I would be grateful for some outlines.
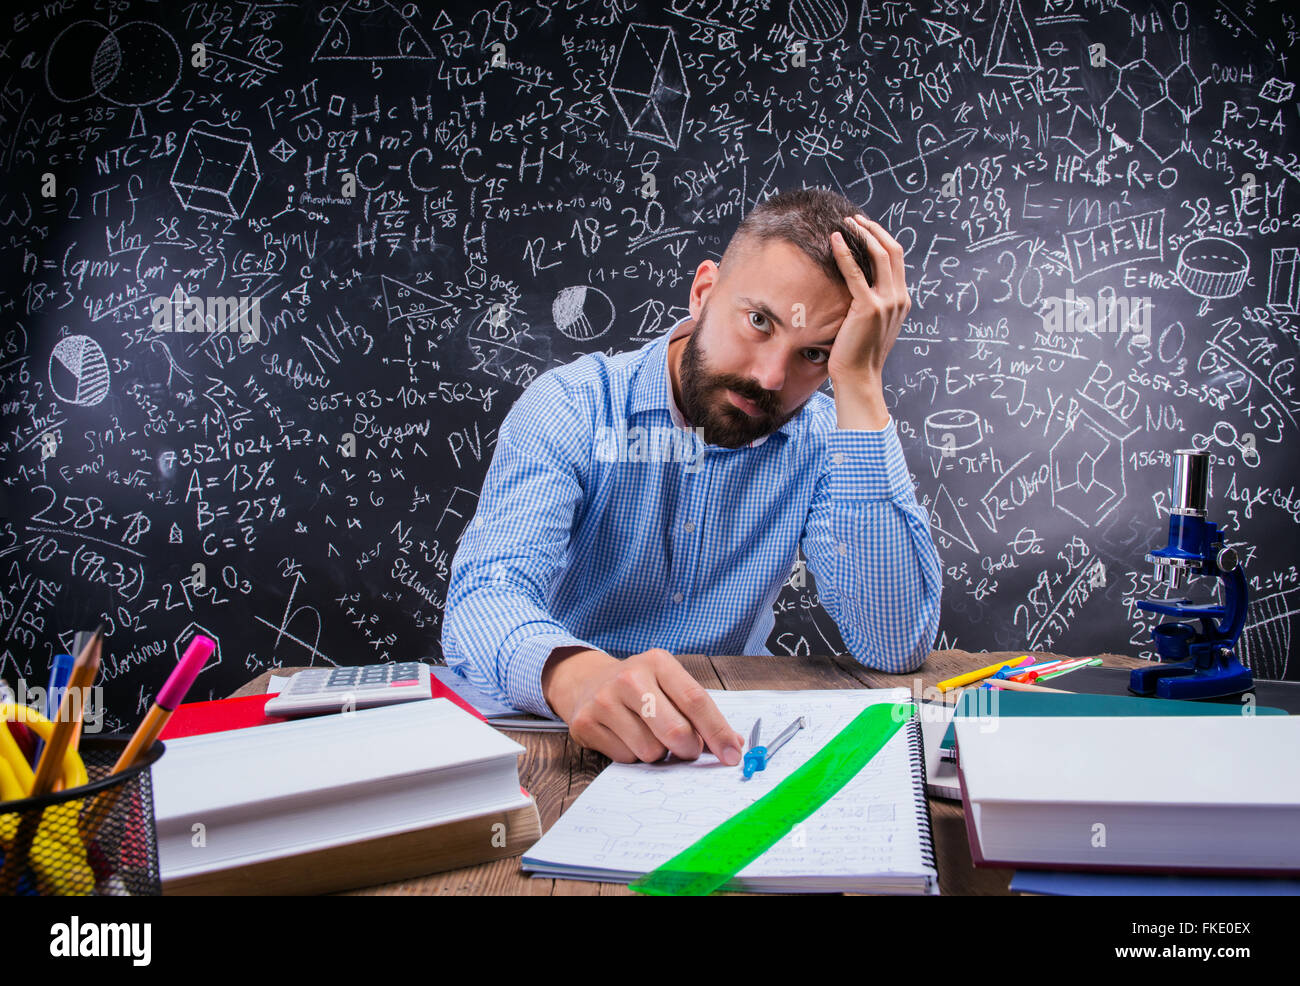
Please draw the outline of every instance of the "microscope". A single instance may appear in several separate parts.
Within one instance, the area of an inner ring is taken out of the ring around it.
[[[1181,450],[1174,452],[1174,474],[1167,545],[1146,554],[1146,561],[1154,563],[1156,580],[1174,589],[1195,575],[1220,579],[1223,590],[1223,603],[1194,603],[1188,598],[1138,600],[1139,609],[1175,618],[1152,629],[1152,638],[1161,661],[1156,666],[1132,670],[1128,690],[1139,695],[1191,700],[1219,698],[1241,694],[1253,688],[1252,674],[1232,653],[1245,625],[1248,603],[1248,588],[1236,549],[1224,546],[1217,524],[1205,519],[1211,459],[1207,452]]]

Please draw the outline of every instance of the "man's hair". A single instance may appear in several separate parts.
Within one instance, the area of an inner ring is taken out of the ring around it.
[[[724,251],[719,267],[723,275],[754,247],[773,239],[785,240],[803,252],[833,283],[846,284],[831,247],[830,234],[837,229],[843,235],[854,259],[865,274],[868,283],[874,286],[875,278],[870,256],[859,235],[844,222],[845,217],[858,214],[861,210],[842,195],[825,188],[815,187],[783,191],[763,201],[742,219]]]

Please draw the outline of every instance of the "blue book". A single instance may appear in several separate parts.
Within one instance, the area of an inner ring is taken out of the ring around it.
[[[1300,880],[1281,878],[1256,878],[1232,876],[1197,876],[1193,875],[1046,871],[1015,871],[1010,884],[1010,891],[1046,895],[1093,896],[1300,896]]]

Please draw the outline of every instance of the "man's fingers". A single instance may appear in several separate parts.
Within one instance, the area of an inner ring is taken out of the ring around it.
[[[850,252],[844,232],[835,232],[831,234],[832,251],[852,294],[857,298],[868,299],[873,290],[860,266]]]
[[[696,729],[665,694],[650,668],[643,668],[642,673],[631,677],[622,684],[620,698],[644,723],[657,740],[681,759],[692,760],[697,759],[703,749],[703,741]]]
[[[611,730],[638,759],[647,763],[653,763],[662,760],[668,751],[668,747],[655,736],[642,716],[620,703],[612,705],[606,709],[602,709],[601,724]]]
[[[866,220],[867,228],[883,245],[891,257],[891,269],[893,277],[893,286],[899,297],[905,297],[907,292],[904,260],[902,247],[879,223],[873,220]]]
[[[845,217],[845,222],[863,242],[871,259],[875,276],[872,290],[882,297],[889,297],[896,288],[896,280],[893,268],[893,259],[883,242],[873,233],[863,217]]]
[[[669,652],[665,651],[655,659],[629,668],[615,682],[615,693],[620,701],[643,721],[653,736],[681,759],[692,760],[699,756],[703,748],[703,741],[693,726],[674,706],[671,700],[665,696],[657,679],[657,662],[677,663]]]
[[[618,763],[638,763],[638,758],[614,732],[602,724],[597,722],[589,725],[583,739],[576,737],[582,746],[596,750]]]
[[[710,750],[724,763],[734,766],[740,762],[743,742],[737,743],[738,736],[704,689],[676,660],[660,665],[659,683],[667,697],[697,730]]]

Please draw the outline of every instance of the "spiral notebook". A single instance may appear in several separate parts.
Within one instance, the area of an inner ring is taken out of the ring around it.
[[[743,780],[740,766],[728,767],[707,752],[695,761],[668,760],[653,764],[611,764],[594,780],[546,834],[523,855],[521,867],[534,875],[606,882],[629,882],[662,864],[774,788],[874,702],[910,702],[906,688],[814,691],[709,691],[711,697],[734,729],[747,737],[756,718],[763,719],[760,743],[773,737],[801,714],[809,722],[751,780]],[[895,894],[938,894],[939,888],[925,788],[925,766],[920,720],[913,716],[841,790],[760,857],[740,871],[726,889],[772,892],[855,892]]]

